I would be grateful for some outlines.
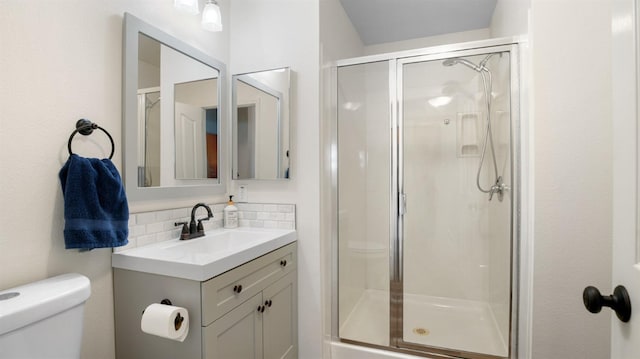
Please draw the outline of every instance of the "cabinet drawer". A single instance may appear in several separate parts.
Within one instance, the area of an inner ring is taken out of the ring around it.
[[[296,269],[297,259],[296,243],[292,243],[253,260],[218,276],[202,283],[202,325],[207,326],[218,318],[261,291],[266,287],[283,276]]]

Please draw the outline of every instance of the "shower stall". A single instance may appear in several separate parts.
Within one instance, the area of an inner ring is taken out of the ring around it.
[[[517,332],[517,305],[519,173],[518,70],[517,45],[513,43],[492,44],[488,46],[450,46],[338,61],[334,71],[336,117],[333,135],[334,226],[333,237],[334,292],[332,314],[334,339],[346,343],[437,358],[515,358]]]
[[[160,120],[161,108],[161,95],[159,87],[152,87],[138,90],[137,99],[138,104],[137,108],[138,118],[138,153],[137,157],[138,161],[138,187],[144,187],[159,186],[160,178],[160,152],[161,124]]]

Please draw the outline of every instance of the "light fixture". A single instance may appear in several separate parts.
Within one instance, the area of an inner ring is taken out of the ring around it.
[[[207,0],[206,4],[203,11],[201,24],[203,29],[214,32],[218,31],[222,31],[222,23],[220,9],[216,1],[214,0]]]
[[[199,13],[199,9],[198,0],[174,0],[174,7],[179,10],[186,13],[193,15],[195,15]]]

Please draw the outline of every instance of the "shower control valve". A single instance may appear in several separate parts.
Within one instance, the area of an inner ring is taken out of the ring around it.
[[[493,195],[497,193],[499,202],[503,202],[504,192],[507,188],[507,186],[502,182],[502,178],[500,175],[496,180],[495,184],[490,188],[489,193],[489,201],[491,201],[493,197]]]

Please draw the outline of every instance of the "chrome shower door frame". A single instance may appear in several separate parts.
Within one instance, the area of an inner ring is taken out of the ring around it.
[[[511,201],[511,292],[509,358],[515,358],[517,351],[518,304],[519,213],[517,210],[520,199],[519,141],[515,141],[519,136],[519,102],[518,53],[516,44],[485,47],[466,50],[458,50],[397,59],[395,72],[396,82],[392,87],[396,92],[389,96],[394,98],[396,110],[391,112],[394,135],[393,152],[398,166],[394,168],[394,178],[391,183],[396,186],[393,190],[397,204],[396,232],[391,244],[391,276],[390,343],[395,347],[443,357],[478,359],[500,359],[504,357],[429,346],[403,341],[403,310],[404,280],[403,275],[404,253],[404,215],[406,211],[406,198],[404,188],[404,163],[403,148],[404,144],[403,121],[403,77],[404,65],[432,61],[441,61],[451,58],[462,58],[470,56],[509,52],[510,58],[510,156],[512,192]]]
[[[405,64],[501,52],[510,52],[510,117],[511,193],[511,292],[509,358],[516,359],[518,351],[518,315],[520,264],[521,196],[521,160],[519,51],[517,38],[507,38],[425,48],[337,61],[331,68],[331,126],[328,134],[330,149],[329,162],[331,189],[331,244],[330,249],[331,283],[331,334],[332,340],[368,347],[435,358],[495,359],[502,357],[419,345],[403,341],[403,229],[402,222],[405,209],[402,184],[403,159],[401,147],[403,143],[402,132],[402,68]],[[360,65],[384,61],[389,63],[389,124],[391,128],[390,212],[389,257],[390,281],[390,347],[383,346],[340,338],[339,334],[338,257],[338,189],[337,160],[338,156],[337,139],[338,118],[337,114],[338,98],[337,84],[338,68],[353,65]]]

